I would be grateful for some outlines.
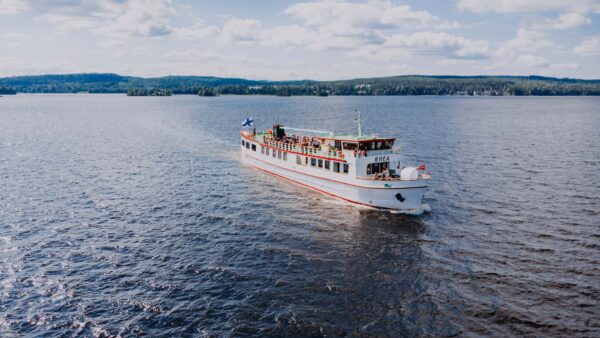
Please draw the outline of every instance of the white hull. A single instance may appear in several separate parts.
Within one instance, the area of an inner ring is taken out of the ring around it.
[[[354,178],[350,175],[323,171],[325,170],[303,165],[298,165],[294,154],[290,154],[286,160],[276,158],[242,147],[242,158],[245,163],[266,172],[331,196],[353,203],[370,207],[398,210],[409,213],[422,213],[422,200],[427,188],[426,180],[422,179],[408,181],[394,180],[385,181],[377,180],[366,180]]]

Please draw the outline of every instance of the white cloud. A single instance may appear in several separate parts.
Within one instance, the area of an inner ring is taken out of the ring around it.
[[[374,0],[361,3],[336,0],[297,3],[288,7],[284,12],[296,19],[301,20],[301,24],[286,25],[264,28],[261,22],[251,19],[242,19],[234,18],[227,21],[223,28],[221,39],[228,42],[237,41],[248,43],[258,43],[262,45],[288,47],[304,47],[310,50],[351,50],[364,49],[370,45],[382,45],[388,38],[386,34],[392,33],[401,27],[408,27],[413,30],[424,27],[437,28],[453,28],[461,26],[456,22],[444,20],[426,11],[413,10],[407,5],[396,5],[390,1]],[[456,50],[456,57],[472,57],[476,54],[482,56],[482,50],[486,48],[482,42],[477,46],[471,44],[460,51]]]
[[[574,52],[581,55],[585,56],[589,56],[600,55],[600,34],[595,36],[591,37],[584,40],[578,45],[574,48]]]
[[[259,35],[263,44],[268,45],[287,47],[299,47],[304,46],[309,47],[313,46],[313,49],[319,49],[314,43],[319,40],[317,33],[302,26],[294,25],[285,25],[283,26],[277,26],[261,31]]]
[[[489,12],[505,13],[528,12],[550,12],[554,11],[563,12],[576,12],[580,13],[595,12],[600,12],[600,3],[596,0],[484,0],[458,0],[457,5],[459,9],[478,13]]]
[[[426,11],[416,11],[405,5],[396,5],[390,1],[371,1],[360,3],[333,0],[335,1],[322,1],[298,3],[287,8],[284,12],[295,18],[302,20],[304,25],[320,27],[321,31],[344,34],[360,32],[371,29],[380,29],[396,27],[421,27],[454,28],[460,26],[457,22],[444,20]]]
[[[581,65],[577,63],[560,63],[558,64],[551,64],[550,67],[551,69],[556,70],[574,70],[581,69]]]
[[[0,57],[0,77],[8,76],[29,75],[73,72],[73,66],[69,65],[65,62],[53,62],[49,61],[45,62],[32,62],[28,60],[24,60],[23,58],[11,57]]]
[[[252,19],[242,19],[234,18],[226,22],[222,30],[222,38],[226,41],[232,41],[253,42],[258,40],[262,29],[262,25],[260,21]]]
[[[310,50],[345,49],[351,49],[370,44],[380,44],[384,42],[383,35],[376,31],[370,31],[356,32],[353,34],[336,34],[323,32],[323,31],[298,25],[284,25],[264,28],[260,21],[252,19],[243,19],[235,18],[230,20],[223,26],[221,40],[227,42],[239,42],[245,44],[258,44],[266,46],[275,46],[287,48],[296,47],[304,47]]]
[[[405,5],[395,6],[387,4],[388,6],[384,11],[380,19],[383,24],[388,24],[398,26],[436,27],[441,29],[452,28],[457,28],[461,26],[458,22],[454,21],[443,20],[436,16],[426,11],[415,11],[410,8],[410,6]]]
[[[22,0],[0,0],[0,14],[16,14],[20,13],[29,9],[29,5],[24,1]]]
[[[170,34],[173,30],[169,25],[168,18],[176,12],[170,0],[138,0],[114,3],[107,6],[110,11],[107,15],[108,19],[97,30],[106,32],[110,34],[120,34],[134,36],[150,37]]]
[[[201,61],[214,60],[220,58],[216,53],[204,50],[188,49],[186,50],[177,50],[168,52],[164,54],[164,57],[177,59],[189,61]]]
[[[561,15],[555,19],[547,18],[544,22],[537,25],[534,27],[541,29],[546,29],[565,30],[572,29],[587,25],[591,25],[592,21],[584,15],[577,13],[566,13]]]
[[[198,21],[190,27],[173,28],[172,30],[175,37],[183,39],[195,40],[198,39],[203,39],[216,36],[220,33],[220,29],[215,26],[205,26],[204,22]]]
[[[519,29],[515,38],[508,41],[504,44],[496,51],[496,55],[501,58],[505,58],[506,59],[514,57],[522,52],[535,52],[547,48],[554,47],[554,43],[549,40],[545,39],[545,35],[541,32],[522,29]]]
[[[77,31],[83,29],[97,28],[98,24],[97,22],[89,18],[83,17],[77,17],[61,14],[47,14],[43,15],[42,19],[50,23],[55,25],[59,30],[63,32],[72,31]]]
[[[529,54],[524,54],[526,55],[519,55],[515,61],[515,65],[518,67],[530,68],[545,67],[549,65],[547,61],[544,58],[537,56]]]
[[[172,0],[127,0],[113,1],[91,0],[69,1],[31,1],[31,7],[41,14],[40,19],[55,25],[61,32],[71,32],[86,29],[98,34],[148,37],[172,34],[173,29],[169,24],[170,17],[176,13]]]
[[[418,32],[407,35],[403,34],[397,34],[392,36],[387,39],[384,45],[387,47],[395,47],[402,48],[426,54],[437,53],[443,54],[457,58],[485,58],[489,52],[489,46],[487,42],[482,40],[475,41],[467,39],[463,37],[441,32]]]

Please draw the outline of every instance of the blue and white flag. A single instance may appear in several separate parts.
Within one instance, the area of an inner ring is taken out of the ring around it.
[[[243,123],[242,127],[248,127],[253,125],[253,121],[254,122],[252,117],[249,117],[248,119],[247,117]]]

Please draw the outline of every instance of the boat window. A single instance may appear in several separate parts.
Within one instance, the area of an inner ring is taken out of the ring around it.
[[[305,165],[308,165],[309,158],[307,157],[305,157]]]
[[[340,171],[340,163],[338,162],[334,162],[333,165],[333,171],[339,173]]]
[[[277,157],[278,159],[282,159],[282,152],[281,150],[277,150]]]
[[[380,174],[387,170],[389,167],[389,162],[383,162],[379,163],[371,163],[367,165],[367,175],[375,174],[376,173]]]
[[[343,165],[343,173],[346,174],[349,172],[349,165],[345,163]]]
[[[342,149],[342,145],[340,140],[335,140],[335,144],[334,145],[336,149],[340,150]]]
[[[362,142],[359,145],[359,150],[380,150],[391,149],[393,144],[393,141],[387,140],[381,140],[383,141]]]
[[[270,150],[269,148],[266,148],[265,153],[268,157]]]
[[[252,144],[251,147],[253,151],[256,151],[257,147],[256,149],[256,144]]]
[[[311,165],[312,166],[316,166],[316,158],[312,158],[310,159]]]
[[[287,161],[287,152],[284,151],[283,154],[283,160],[286,161]]]
[[[275,149],[272,150],[272,155],[274,158],[277,157],[277,150]]]
[[[248,142],[246,142],[246,148],[249,149],[250,147],[250,143]]]
[[[324,165],[325,169],[328,170],[330,169],[330,162],[329,160],[325,160]]]
[[[241,142],[242,146],[245,146],[245,142],[243,139]]]
[[[300,155],[296,155],[296,162],[298,165],[302,165],[302,157]]]
[[[350,143],[344,142],[343,145],[343,149],[346,150],[356,150],[357,148],[357,143]]]
[[[264,154],[265,153],[265,149],[264,146],[261,145],[261,154]]]
[[[318,159],[318,167],[321,168],[323,167],[323,161],[322,159]]]

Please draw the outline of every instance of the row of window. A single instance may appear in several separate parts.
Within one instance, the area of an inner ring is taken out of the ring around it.
[[[325,170],[329,171],[331,167],[331,161],[327,160],[319,159],[311,157],[310,158],[305,156],[296,155],[296,163],[299,165],[303,165],[307,166],[309,165],[313,167],[322,168]],[[333,162],[333,171],[337,173],[341,172],[345,174],[349,173],[349,165],[346,163],[341,164],[338,162]]]
[[[250,148],[254,151],[256,151],[256,145],[254,144],[249,143],[251,142],[247,142],[243,140],[242,141],[242,146],[244,146],[248,149],[250,149]]]
[[[323,168],[328,171],[333,168],[333,172],[347,174],[349,171],[349,165],[346,163],[333,162],[333,166],[330,160],[326,160],[310,157],[304,156],[296,155],[296,163],[299,165],[311,166],[314,167]],[[276,149],[271,149],[265,146],[261,146],[261,153],[267,156],[271,156],[282,160],[287,161],[287,152]],[[256,144],[255,144],[242,140],[242,146],[244,146],[248,149],[252,149],[252,151],[256,151]]]
[[[268,156],[270,155],[270,151],[272,153],[272,157],[275,158],[281,159],[285,161],[287,161],[287,152],[275,149],[272,149],[272,152],[269,150],[271,150],[270,148],[263,146],[261,146],[261,153],[267,156]]]

